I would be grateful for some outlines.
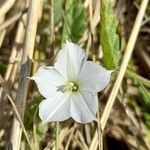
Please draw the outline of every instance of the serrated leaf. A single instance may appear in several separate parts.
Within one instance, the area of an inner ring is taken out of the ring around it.
[[[100,19],[100,42],[102,47],[103,53],[103,59],[102,57],[104,67],[108,69],[115,69],[117,67],[120,55],[119,46],[119,37],[116,32],[117,28],[118,22],[113,10],[112,5],[110,0],[101,0]]]
[[[65,6],[64,22],[63,26],[62,37],[62,43],[61,41],[62,45],[63,45],[65,41],[71,39],[71,41],[76,42],[74,43],[78,42],[78,41],[82,36],[85,29],[85,10],[84,8],[81,0],[67,0]]]

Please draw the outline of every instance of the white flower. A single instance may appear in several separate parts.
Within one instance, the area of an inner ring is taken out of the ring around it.
[[[96,120],[96,114],[98,107],[98,103],[97,92],[102,91],[106,87],[110,80],[111,71],[109,71],[93,62],[85,60],[85,52],[79,47],[73,43],[67,42],[64,48],[59,51],[56,63],[52,66],[48,67],[40,67],[31,79],[35,80],[37,84],[39,91],[46,99],[41,102],[39,106],[39,115],[43,123],[53,121],[63,121],[71,117],[76,121],[80,123],[87,123]]]

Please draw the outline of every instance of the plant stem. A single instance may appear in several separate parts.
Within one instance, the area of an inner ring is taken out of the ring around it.
[[[126,73],[127,76],[135,80],[136,80],[146,86],[150,88],[150,80],[146,79],[143,77],[135,73],[130,70],[127,70]]]
[[[56,137],[55,146],[55,150],[58,150],[59,148],[59,122],[56,122]]]

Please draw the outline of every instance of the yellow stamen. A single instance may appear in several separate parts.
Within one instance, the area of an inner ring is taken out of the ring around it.
[[[68,91],[76,92],[78,90],[79,86],[79,85],[73,82],[70,82],[65,85],[62,85],[58,87],[57,91],[65,92]]]

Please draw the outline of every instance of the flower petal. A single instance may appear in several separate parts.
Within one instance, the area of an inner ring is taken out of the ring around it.
[[[57,95],[54,96],[42,101],[39,106],[39,115],[43,123],[54,121],[63,121],[69,118],[70,116],[70,103],[69,98],[71,94],[72,93],[67,92],[64,94],[60,92],[57,92]]]
[[[92,113],[90,109],[90,108],[85,101],[84,97],[79,93],[75,93],[77,94],[71,95],[70,99],[71,97],[71,117],[76,121],[80,123],[85,123],[83,124],[88,123],[94,121],[92,120],[97,120],[95,116],[96,115]]]
[[[64,48],[63,48],[59,51],[56,63],[55,62],[54,66],[64,77],[75,79],[80,71],[82,64],[82,62],[85,56],[85,52],[78,46],[73,43],[67,41],[67,42]]]
[[[111,72],[113,71],[109,71],[97,64],[93,62],[89,61],[85,61],[83,64],[82,68],[79,74],[78,78],[80,85],[81,90],[85,90],[90,91],[96,93],[103,90],[106,87],[110,80]]]
[[[96,115],[96,113],[98,109],[98,99],[97,94],[94,94],[88,91],[80,91],[80,92],[86,103],[88,107],[92,113],[92,114]]]
[[[46,98],[48,98],[50,96],[55,94],[58,86],[59,86],[65,83],[65,79],[60,75],[58,71],[52,67],[40,67],[38,70],[30,79],[35,80],[36,83],[40,93],[42,93],[40,94]]]

